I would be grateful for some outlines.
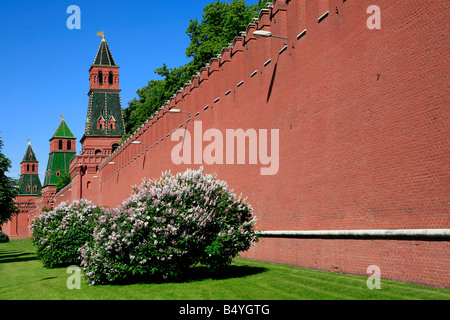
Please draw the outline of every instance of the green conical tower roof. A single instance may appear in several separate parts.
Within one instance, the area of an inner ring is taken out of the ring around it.
[[[52,139],[55,138],[75,138],[68,126],[64,120],[64,118],[63,118],[59,126],[52,137]]]
[[[32,148],[30,143],[29,143],[25,154],[21,163],[26,162],[38,162],[34,152]]]
[[[103,35],[103,38],[101,42],[96,56],[93,65],[96,66],[116,66],[115,62],[112,55],[108,45]]]

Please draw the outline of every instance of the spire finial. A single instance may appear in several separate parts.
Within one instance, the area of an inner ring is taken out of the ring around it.
[[[62,118],[62,122],[64,120],[64,116],[62,115],[59,116]]]
[[[98,33],[97,31],[97,36],[102,36],[102,42],[105,41],[107,40],[105,40],[104,31],[100,31]],[[101,29],[103,30],[103,28]]]
[[[28,145],[31,145],[30,139],[27,139],[28,143]]]

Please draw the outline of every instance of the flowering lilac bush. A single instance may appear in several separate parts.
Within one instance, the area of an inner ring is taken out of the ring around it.
[[[80,257],[79,248],[81,247],[92,238],[93,230],[96,222],[96,218],[102,214],[102,209],[94,205],[89,201],[83,199],[75,201],[71,204],[64,202],[52,211],[44,212],[33,220],[30,227],[32,231],[32,240],[37,250],[37,255],[46,267],[54,267],[59,265],[72,264],[76,264],[80,262]]]
[[[144,180],[139,187],[134,187],[134,194],[115,210],[105,211],[95,227],[92,240],[80,249],[86,276],[90,284],[97,284],[153,276],[165,278],[177,278],[190,267],[198,263],[213,269],[226,265],[241,251],[248,250],[252,243],[258,239],[253,229],[255,221],[251,216],[252,208],[241,196],[237,197],[225,182],[219,180],[213,175],[205,174],[200,170],[191,170],[175,175],[164,173],[161,178],[156,180]]]

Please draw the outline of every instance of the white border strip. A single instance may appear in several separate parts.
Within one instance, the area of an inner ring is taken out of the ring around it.
[[[382,239],[395,238],[420,239],[424,238],[437,239],[443,239],[450,240],[450,229],[374,229],[370,230],[311,230],[307,231],[291,230],[261,231],[257,232],[263,237],[281,237],[310,238],[378,238]]]

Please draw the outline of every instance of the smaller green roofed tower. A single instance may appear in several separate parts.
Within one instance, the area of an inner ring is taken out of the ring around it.
[[[19,191],[18,196],[37,196],[40,192],[42,188],[38,173],[38,162],[35,154],[31,146],[31,142],[28,142],[28,146],[22,161],[21,164],[21,172],[18,187]]]
[[[60,176],[65,173],[69,173],[69,163],[76,154],[76,139],[62,116],[61,122],[50,140],[50,152],[46,172],[45,171],[44,187],[56,185],[60,179]]]

